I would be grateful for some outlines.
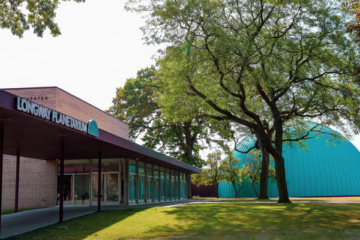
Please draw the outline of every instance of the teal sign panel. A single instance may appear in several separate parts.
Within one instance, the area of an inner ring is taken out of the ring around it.
[[[329,196],[347,196],[360,195],[360,152],[351,142],[346,139],[334,145],[330,140],[329,134],[323,134],[318,137],[308,140],[306,147],[309,151],[302,149],[302,146],[288,146],[284,145],[283,155],[285,160],[286,177],[289,195],[291,197],[306,197]],[[218,189],[219,196],[223,198],[231,198],[235,197],[233,186],[225,182],[221,182]],[[245,181],[238,197],[257,197],[250,182]],[[249,135],[242,140],[237,146],[238,149],[244,151],[253,146],[256,140],[253,136]],[[278,192],[276,182],[271,182],[269,178],[268,189],[268,197],[278,197]],[[234,156],[240,159],[238,166],[240,168],[244,165],[247,155],[234,151]],[[256,184],[257,191],[260,193],[259,184]],[[327,131],[337,132],[327,127]]]
[[[95,137],[99,137],[99,133],[98,126],[95,120],[90,120],[88,123],[88,134],[95,136]]]

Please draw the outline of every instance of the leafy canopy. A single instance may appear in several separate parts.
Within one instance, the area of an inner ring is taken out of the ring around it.
[[[42,37],[45,30],[49,28],[51,35],[55,37],[61,34],[60,29],[58,25],[55,21],[56,14],[56,10],[61,2],[60,0],[0,0],[0,28],[5,29],[11,29],[12,34],[22,38],[25,31],[30,29],[31,26],[34,30],[34,32],[38,37]],[[73,0],[76,2],[85,2],[85,0]],[[70,1],[68,0],[62,0],[65,1]]]
[[[353,18],[346,23],[347,31],[353,34],[354,34],[355,37],[358,38],[358,42],[360,39],[360,2],[357,0],[343,0],[342,4],[344,9],[354,16],[354,18]]]
[[[123,87],[117,88],[116,96],[113,100],[113,106],[108,110],[111,114],[129,124],[129,135],[131,140],[135,141],[140,137],[144,146],[163,152],[177,159],[201,168],[204,162],[200,155],[200,151],[205,148],[212,145],[212,143],[225,147],[224,141],[215,137],[216,133],[219,131],[225,132],[223,128],[209,122],[203,118],[196,118],[196,114],[190,114],[192,112],[198,112],[199,108],[195,106],[191,109],[187,109],[189,114],[185,117],[179,118],[175,121],[172,116],[166,117],[163,115],[161,106],[154,101],[155,97],[161,95],[165,88],[158,84],[158,79],[155,75],[156,70],[154,66],[139,70],[135,79],[128,79]]]
[[[147,23],[143,28],[144,40],[149,44],[167,43],[169,47],[163,51],[164,55],[159,61],[159,70],[157,75],[162,86],[168,86],[156,100],[164,109],[164,115],[184,115],[189,106],[199,106],[202,115],[218,120],[227,121],[248,127],[250,131],[257,135],[260,142],[274,158],[276,169],[276,179],[280,197],[278,202],[290,202],[288,196],[285,175],[284,159],[282,155],[284,125],[295,126],[299,119],[314,120],[325,125],[334,125],[349,135],[359,133],[360,123],[357,110],[360,105],[360,82],[355,75],[358,68],[359,50],[351,35],[346,34],[345,24],[349,14],[342,12],[336,0],[306,0],[290,1],[286,4],[275,4],[271,1],[255,0],[192,1],[188,0],[128,0],[127,9],[149,13]],[[299,139],[288,139],[288,141],[296,141]]]

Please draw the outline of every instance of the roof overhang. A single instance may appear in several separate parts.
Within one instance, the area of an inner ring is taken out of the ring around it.
[[[121,138],[99,129],[99,137],[95,137],[79,131],[55,123],[51,121],[30,115],[16,110],[15,107],[15,95],[4,91],[0,90],[0,127],[4,127],[4,154],[15,155],[19,152],[21,156],[37,159],[46,160],[54,160],[60,158],[60,150],[61,142],[64,141],[64,153],[65,159],[97,159],[100,151],[103,158],[130,158],[139,160],[148,163],[187,173],[201,173],[201,169],[195,167],[125,139]]]

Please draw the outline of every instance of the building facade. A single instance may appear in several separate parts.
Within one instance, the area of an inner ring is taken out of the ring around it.
[[[23,155],[19,154],[18,208],[39,208],[59,205],[62,188],[63,205],[78,205],[91,206],[99,204],[99,195],[101,205],[134,204],[142,204],[169,201],[183,200],[187,198],[186,175],[202,171],[161,154],[128,141],[128,125],[110,115],[57,87],[45,87],[43,88],[3,89],[4,91],[62,114],[86,123],[91,119],[97,123],[101,136],[108,135],[107,147],[101,147],[103,154],[99,167],[99,160],[90,145],[79,143],[78,150],[69,152],[65,150],[67,156],[64,162],[64,169],[63,182],[61,182],[61,161],[55,157],[45,157],[53,154],[49,147],[42,147],[44,144],[35,147]],[[16,201],[17,155],[13,154],[6,154],[5,148],[3,160],[3,174],[2,209],[13,209]],[[39,128],[34,128],[33,141],[27,141],[27,146],[36,143],[37,138],[36,131],[48,132]],[[91,139],[93,146],[100,145],[102,141],[94,142],[95,137]],[[52,123],[45,120],[47,126],[52,129]],[[74,148],[76,141],[67,148]],[[11,126],[5,127],[4,131],[10,130]],[[45,156],[40,159],[33,156]],[[131,152],[127,146],[131,146]]]

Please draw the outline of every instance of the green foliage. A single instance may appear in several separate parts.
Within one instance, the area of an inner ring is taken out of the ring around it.
[[[218,150],[213,153],[209,153],[205,162],[205,167],[207,168],[204,168],[201,174],[193,174],[192,177],[192,183],[198,186],[203,185],[211,185],[215,183],[216,184],[223,179],[223,175],[221,167],[221,163],[222,161],[221,156],[221,152]]]
[[[214,189],[214,193],[215,193],[217,197],[219,197],[218,192],[218,186],[219,182],[223,180],[224,172],[223,173],[221,162],[222,162],[221,155],[221,151],[217,150],[213,153],[209,153],[207,157],[207,159],[205,163],[205,168],[203,169],[201,174],[193,174],[191,178],[192,178],[192,183],[198,186],[202,185],[209,186],[207,185],[212,185]]]
[[[0,28],[5,29],[11,29],[12,34],[22,38],[25,31],[30,29],[31,26],[34,30],[34,32],[38,37],[42,37],[45,30],[49,28],[51,35],[55,37],[61,34],[58,24],[54,21],[56,17],[56,10],[60,4],[60,0],[0,0]],[[73,0],[76,2],[85,2],[85,0]],[[65,1],[69,0],[62,0]]]
[[[261,169],[261,163],[262,159],[261,152],[252,150],[248,154],[245,160],[244,159],[245,163],[242,168],[245,173],[246,177],[252,182],[255,183],[260,181]],[[273,162],[273,159],[270,159],[269,176],[270,179],[271,177],[274,182],[275,180],[275,169],[271,166]]]
[[[223,136],[225,136],[224,123],[218,124],[213,124],[205,119],[196,117],[196,113],[200,110],[196,106],[189,108],[187,115],[174,121],[171,115],[164,117],[161,106],[154,101],[156,96],[161,96],[165,86],[160,85],[156,76],[156,70],[154,66],[139,70],[135,79],[128,79],[123,87],[117,88],[116,96],[113,100],[113,106],[107,111],[116,117],[129,124],[129,136],[132,141],[136,141],[140,136],[144,146],[154,149],[169,155],[179,160],[201,168],[205,161],[200,156],[200,151],[213,143],[225,148],[224,140],[216,139],[215,134],[221,131]]]
[[[246,158],[244,159],[245,163],[242,167],[242,170],[247,178],[252,184],[255,192],[258,197],[259,197],[259,195],[256,190],[254,184],[260,182],[261,171],[262,167],[262,159],[261,152],[259,151],[253,150],[248,153]],[[272,181],[275,181],[276,174],[275,170],[272,166],[273,161],[274,160],[270,159],[269,170],[269,178],[272,178]]]
[[[346,137],[360,132],[360,120],[358,114],[360,103],[360,86],[358,66],[359,52],[358,45],[346,31],[344,27],[348,13],[342,12],[337,1],[319,0],[307,0],[289,1],[285,4],[255,0],[235,1],[212,1],[202,0],[196,1],[184,0],[180,1],[164,0],[128,0],[127,9],[149,13],[147,25],[142,28],[146,43],[151,44],[167,43],[168,47],[159,61],[159,70],[157,74],[160,83],[165,86],[164,91],[156,100],[164,109],[164,116],[184,116],[192,105],[202,110],[201,114],[216,120],[227,121],[247,127],[274,158],[277,166],[277,182],[279,190],[280,202],[289,202],[282,154],[284,137],[283,132],[286,127],[296,126],[298,120],[313,120],[327,126],[336,126]],[[287,142],[302,140],[303,136],[293,139],[287,139]],[[190,45],[190,51],[184,51],[184,44]]]
[[[241,190],[246,177],[246,173],[243,169],[239,169],[239,159],[238,159],[233,156],[233,152],[229,152],[227,155],[227,158],[224,159],[221,164],[221,170],[223,175],[222,177],[223,181],[224,181],[234,186],[235,196],[237,198]]]
[[[343,0],[342,3],[343,8],[352,15],[354,16],[354,17],[346,23],[347,30],[350,34],[351,32],[360,42],[360,2],[357,0]]]

